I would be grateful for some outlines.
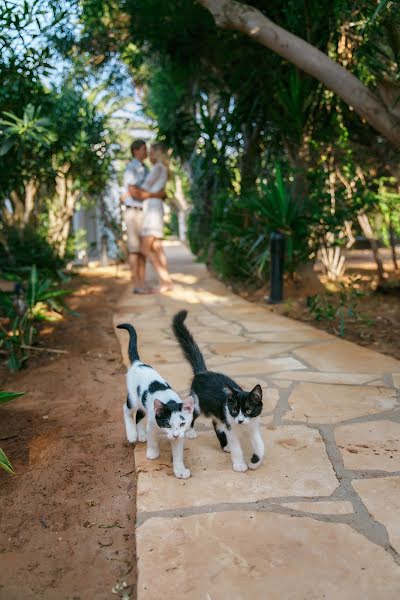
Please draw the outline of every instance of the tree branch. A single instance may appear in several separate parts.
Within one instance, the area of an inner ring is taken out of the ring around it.
[[[256,9],[248,5],[232,0],[196,0],[211,13],[217,26],[224,29],[231,29],[242,32],[254,40],[272,50],[282,57],[319,81],[335,93],[378,132],[395,146],[400,146],[400,119],[393,115],[385,104],[355,76],[318,49],[299,37],[278,26]]]

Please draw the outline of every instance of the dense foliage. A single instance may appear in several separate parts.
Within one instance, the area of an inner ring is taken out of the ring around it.
[[[388,193],[398,199],[398,162],[395,150],[356,115],[354,111],[313,79],[240,33],[218,29],[209,13],[193,0],[87,0],[81,3],[84,28],[80,47],[101,63],[119,55],[128,65],[137,85],[141,88],[144,109],[157,123],[159,137],[171,145],[190,175],[193,210],[190,217],[190,239],[192,248],[226,277],[263,277],[268,263],[268,238],[272,229],[282,230],[288,237],[287,270],[292,271],[300,261],[314,257],[321,247],[348,244],[358,232],[370,235],[371,223],[381,223],[372,235],[389,241],[388,222],[392,241],[398,239],[399,231],[394,205],[388,209]],[[282,27],[303,38],[354,73],[359,79],[378,93],[393,97],[393,104],[400,93],[398,75],[400,16],[398,4],[368,0],[357,4],[344,0],[323,2],[296,0],[266,2],[259,0],[250,3]],[[383,213],[382,201],[390,217],[376,218],[377,213]],[[386,183],[385,201],[381,192],[383,179]]]
[[[101,192],[108,181],[112,156],[107,117],[98,107],[94,96],[89,93],[87,80],[79,65],[61,59],[52,41],[67,33],[69,15],[67,2],[60,9],[60,3],[42,0],[35,0],[30,3],[4,2],[0,10],[0,125],[0,210],[3,223],[22,229],[28,226],[45,229],[47,238],[61,256],[65,253],[70,223],[77,198]],[[7,229],[0,229],[0,255],[6,253]]]

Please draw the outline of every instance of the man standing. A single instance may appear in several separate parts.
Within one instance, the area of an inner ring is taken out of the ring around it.
[[[124,192],[121,198],[121,202],[125,205],[125,218],[128,240],[129,264],[134,284],[133,292],[140,294],[153,293],[145,288],[145,273],[146,259],[140,252],[141,233],[143,217],[143,212],[142,201],[150,197],[157,197],[162,199],[166,196],[164,191],[151,194],[142,189],[143,184],[148,173],[148,169],[143,161],[147,158],[147,150],[145,141],[140,139],[134,141],[131,146],[131,151],[133,158],[126,167],[123,180]]]

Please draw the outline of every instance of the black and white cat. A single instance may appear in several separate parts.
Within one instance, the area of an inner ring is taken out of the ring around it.
[[[193,370],[194,376],[191,386],[191,394],[195,400],[195,407],[193,415],[192,430],[194,427],[195,421],[201,412],[212,419],[214,428],[222,449],[231,453],[232,466],[235,471],[245,472],[248,468],[255,469],[262,463],[264,455],[264,444],[260,429],[259,418],[263,407],[261,386],[257,385],[249,392],[244,391],[235,381],[225,375],[207,370],[204,359],[195,341],[184,323],[188,311],[181,311],[173,317],[173,328],[174,334]],[[245,460],[240,439],[243,434],[248,435],[253,453],[248,465]],[[191,437],[195,435],[193,430]]]
[[[124,406],[124,416],[127,438],[130,443],[147,441],[147,459],[155,459],[159,457],[159,437],[164,434],[171,441],[174,474],[178,478],[185,479],[191,476],[190,470],[185,467],[183,454],[185,433],[190,427],[193,419],[194,405],[194,400],[191,396],[183,402],[175,391],[173,391],[168,383],[150,366],[140,361],[137,348],[137,335],[133,326],[129,324],[120,324],[116,328],[125,329],[129,332],[129,341],[128,354],[131,364],[127,372],[127,400]],[[147,426],[145,429],[144,418],[147,414]]]

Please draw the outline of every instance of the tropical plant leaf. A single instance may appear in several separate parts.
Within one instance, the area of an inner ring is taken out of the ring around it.
[[[7,472],[11,474],[14,474],[15,472],[11,464],[3,450],[0,447],[0,467]]]
[[[23,392],[10,392],[0,391],[0,404],[3,404],[23,395]]]

